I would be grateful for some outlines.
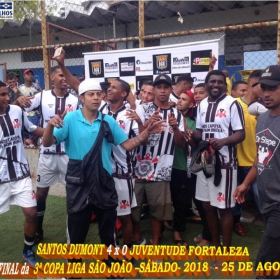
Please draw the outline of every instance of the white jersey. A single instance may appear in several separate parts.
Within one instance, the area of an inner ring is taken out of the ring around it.
[[[176,105],[179,99],[179,96],[173,91],[172,91],[169,98],[169,101],[174,102]]]
[[[135,150],[129,152],[124,149],[121,145],[115,146],[113,144],[112,150],[111,163],[113,172],[113,176],[122,179],[130,178],[134,175],[133,160],[135,154]],[[134,137],[139,134],[139,131],[137,122],[129,120],[126,115],[126,106],[124,105],[115,112],[114,113],[110,111],[110,104],[106,104],[100,107],[100,111],[104,114],[112,116],[123,130],[129,139]]]
[[[76,110],[78,105],[78,99],[74,95],[67,93],[63,97],[59,97],[55,94],[53,90],[43,90],[42,92],[35,95],[34,99],[30,99],[32,103],[30,107],[25,110],[30,111],[37,109],[41,111],[40,120],[40,125],[42,128],[46,128],[48,122],[52,118],[57,114],[57,109],[60,108],[62,114],[65,110],[69,112]],[[48,147],[44,147],[41,143],[40,149],[40,153],[47,154],[65,154],[64,141],[62,143]]]
[[[0,115],[0,184],[9,182],[13,181],[17,181],[30,176],[30,171],[28,163],[24,149],[22,135],[22,131],[23,127],[29,132],[33,132],[37,127],[28,121],[26,113],[22,111],[20,107],[13,105],[9,105],[4,115]]]
[[[240,105],[237,100],[230,96],[223,94],[214,102],[210,102],[208,98],[203,99],[197,109],[197,117],[196,128],[202,130],[202,141],[209,138],[213,138],[222,139],[228,137],[235,131],[244,129],[244,120],[243,111]],[[236,144],[231,146],[224,146],[219,150],[222,168],[232,167],[236,168],[237,164],[236,151]]]
[[[157,134],[152,134],[149,136],[147,145],[145,145],[138,147],[136,156],[135,171],[136,177],[139,179],[144,179],[150,181],[171,181],[171,172],[173,163],[175,142],[174,141],[174,133],[172,127],[169,126],[168,114],[173,112],[178,123],[180,131],[184,131],[183,117],[175,108],[171,107],[168,109],[161,109],[159,114],[166,122],[167,128],[166,126],[165,131]],[[153,102],[140,105],[136,108],[136,113],[147,121],[158,108]]]

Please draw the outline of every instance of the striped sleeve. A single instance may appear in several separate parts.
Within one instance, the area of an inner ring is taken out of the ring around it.
[[[230,108],[231,118],[231,127],[233,131],[235,131],[244,129],[244,124],[245,126],[244,120],[244,116],[242,108],[240,104],[235,100],[232,104]]]

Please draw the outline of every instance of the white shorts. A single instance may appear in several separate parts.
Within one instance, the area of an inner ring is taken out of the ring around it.
[[[21,207],[26,208],[37,206],[36,199],[36,197],[34,189],[32,185],[31,177],[27,177],[18,181],[0,184],[0,214],[2,214],[10,210],[10,205],[17,205]]]
[[[37,187],[43,188],[48,187],[57,183],[60,183],[66,186],[65,177],[67,169],[67,166],[69,159],[67,155],[47,154],[40,154],[38,163],[37,174]]]
[[[197,172],[196,189],[196,193],[195,198],[202,201],[209,201],[211,205],[222,209],[231,208],[235,206],[233,195],[234,192],[237,187],[237,170],[227,169],[221,169],[222,177],[220,184],[216,187],[213,182],[214,180],[214,174],[210,178],[206,178],[203,171]]]
[[[131,208],[136,207],[137,205],[135,193],[134,191],[135,179],[121,179],[114,177],[115,187],[118,195],[118,199],[117,216],[122,216],[131,214]]]

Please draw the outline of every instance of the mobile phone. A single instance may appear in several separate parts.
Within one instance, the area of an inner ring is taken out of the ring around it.
[[[60,55],[62,50],[62,47],[60,47],[56,49],[54,54],[53,57],[56,57]]]

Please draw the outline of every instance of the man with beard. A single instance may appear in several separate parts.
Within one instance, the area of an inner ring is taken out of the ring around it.
[[[271,271],[263,271],[263,274],[257,271],[261,270],[265,263],[278,263],[280,259],[280,234],[279,230],[280,224],[280,198],[279,183],[280,179],[279,170],[280,166],[279,149],[280,129],[279,131],[280,111],[280,65],[272,65],[265,69],[259,81],[256,85],[260,85],[262,92],[264,104],[269,110],[258,117],[256,131],[257,156],[253,165],[243,183],[235,190],[234,197],[237,203],[243,203],[245,200],[245,196],[253,182],[257,179],[257,185],[259,193],[259,203],[260,211],[264,217],[266,226],[262,240],[256,260],[256,274],[258,279],[279,279],[279,272]]]

